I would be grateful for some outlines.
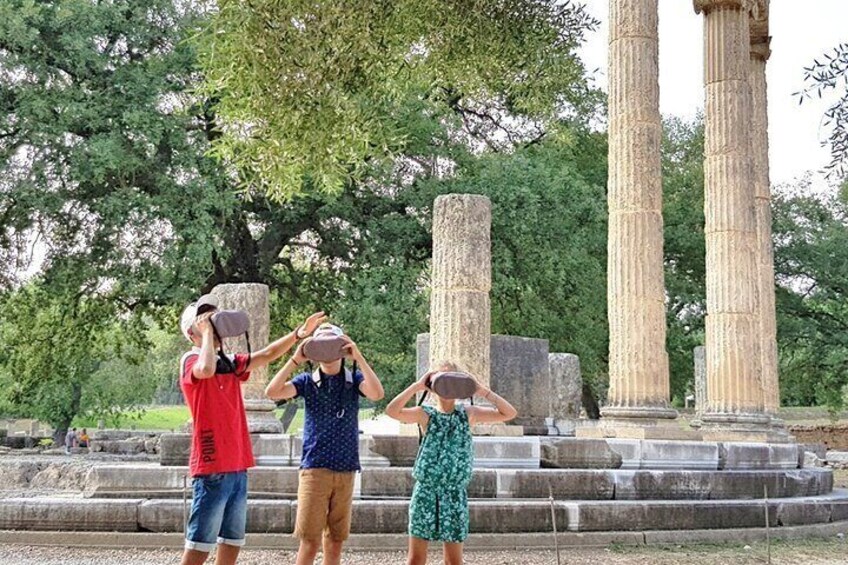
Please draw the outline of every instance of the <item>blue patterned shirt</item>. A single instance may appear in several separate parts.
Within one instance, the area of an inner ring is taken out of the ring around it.
[[[358,417],[360,392],[359,387],[363,380],[363,374],[357,370],[353,375],[348,369],[337,375],[321,375],[317,369],[314,373],[301,373],[291,380],[297,391],[297,396],[304,398],[305,412],[301,469],[316,468],[323,468],[335,471],[360,471]]]

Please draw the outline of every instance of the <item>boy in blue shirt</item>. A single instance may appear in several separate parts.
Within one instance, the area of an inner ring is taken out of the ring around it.
[[[343,542],[349,537],[355,473],[360,470],[359,458],[358,415],[360,395],[376,402],[384,396],[382,384],[354,342],[335,326],[324,324],[314,334],[331,332],[347,342],[343,348],[344,358],[321,363],[313,373],[304,372],[289,381],[296,368],[308,360],[304,354],[304,345],[309,341],[303,341],[294,354],[266,387],[266,395],[274,401],[303,396],[305,407],[303,450],[299,475],[297,515],[294,534],[301,540],[296,565],[311,565],[323,544],[323,564],[340,565]],[[351,370],[345,367],[345,361],[350,361],[359,370]]]

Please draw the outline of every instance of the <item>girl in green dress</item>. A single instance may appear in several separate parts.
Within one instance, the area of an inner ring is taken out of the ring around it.
[[[390,402],[386,409],[386,414],[402,422],[419,424],[424,434],[413,472],[416,482],[410,503],[409,518],[409,565],[422,565],[426,563],[429,541],[442,541],[445,565],[458,565],[462,563],[462,544],[468,535],[469,521],[467,487],[472,475],[473,449],[470,426],[476,424],[507,422],[516,416],[516,410],[505,400],[487,388],[479,385],[474,396],[490,401],[495,407],[457,405],[455,400],[441,398],[431,392],[436,400],[436,406],[404,407],[416,394],[426,392],[430,376],[440,371],[458,371],[457,365],[449,362],[435,364],[435,370],[429,372]]]

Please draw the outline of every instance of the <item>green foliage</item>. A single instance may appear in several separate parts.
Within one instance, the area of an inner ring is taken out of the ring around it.
[[[8,264],[23,270],[30,266],[26,245],[37,238],[45,252],[43,270],[47,286],[111,296],[129,309],[186,297],[185,289],[210,276],[213,253],[223,254],[223,239],[214,237],[216,227],[226,218],[236,201],[217,165],[203,154],[208,145],[208,109],[188,92],[195,72],[193,50],[185,40],[201,11],[197,5],[166,0],[33,2],[29,0],[11,0],[0,4],[0,121],[0,244]],[[5,272],[0,284],[14,284],[14,269]]]
[[[596,25],[581,5],[571,1],[506,0],[501,2],[432,0],[322,2],[257,0],[249,3],[221,0],[208,30],[198,36],[207,96],[217,99],[223,134],[215,151],[244,171],[252,172],[248,179],[282,200],[311,187],[337,193],[348,181],[365,178],[372,167],[406,152],[415,141],[411,126],[422,117],[441,119],[457,132],[463,125],[455,111],[460,107],[484,119],[510,114],[549,124],[564,112],[583,114],[590,97],[576,50],[585,32]]]
[[[664,122],[663,153],[663,183],[664,249],[667,321],[667,348],[669,355],[671,390],[673,398],[680,404],[692,390],[693,372],[693,348],[704,343],[704,315],[706,310],[704,212],[704,178],[703,174],[704,136],[703,120],[698,118],[690,123],[671,117]]]
[[[109,335],[101,329],[107,326],[117,330],[118,324],[114,323],[114,308],[105,301],[92,298],[77,298],[73,296],[55,296],[37,284],[31,284],[5,297],[0,305],[0,347],[9,353],[0,363],[0,375],[7,386],[2,393],[7,404],[13,407],[14,412],[30,415],[50,423],[58,431],[64,430],[79,410],[82,402],[84,388],[100,365],[108,348],[116,346],[113,335]]]
[[[810,196],[803,183],[795,193],[781,195],[774,200],[775,265],[779,284],[777,302],[782,401],[788,405],[826,405],[835,413],[844,406],[844,388],[848,382],[848,271],[848,187],[844,186],[839,193],[825,198]]]

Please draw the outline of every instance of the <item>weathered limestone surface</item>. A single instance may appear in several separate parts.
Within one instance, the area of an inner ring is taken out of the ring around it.
[[[705,222],[707,265],[707,297],[706,340],[708,391],[707,410],[702,419],[706,423],[729,425],[760,425],[769,423],[764,411],[759,331],[757,238],[752,185],[751,139],[749,133],[751,122],[749,0],[695,0],[696,10],[704,12],[706,116],[705,151]]]
[[[751,14],[750,25],[750,36],[751,50],[749,79],[752,93],[751,138],[753,165],[753,181],[757,246],[757,275],[759,295],[758,310],[762,379],[764,394],[764,407],[767,414],[776,415],[780,405],[776,335],[775,285],[772,236],[771,193],[770,189],[766,67],[770,52],[770,43],[768,18],[769,0],[759,0]]]
[[[706,349],[702,346],[694,347],[693,354],[694,361],[695,407],[696,415],[700,417],[704,414],[707,403],[707,392],[706,355]]]
[[[550,353],[548,359],[551,384],[550,392],[544,393],[550,397],[550,413],[555,420],[566,419],[576,419],[580,417],[582,405],[582,377],[579,357],[573,354],[565,353]]]
[[[268,345],[270,328],[269,291],[267,285],[254,283],[219,284],[211,292],[218,297],[220,309],[236,309],[245,311],[250,319],[250,342],[253,352]],[[264,390],[268,380],[267,367],[253,372],[250,378],[242,387],[250,433],[282,433],[282,425],[272,413],[276,405],[265,397]],[[225,351],[247,352],[247,343],[243,337],[225,339]]]
[[[434,203],[433,235],[432,286],[430,316],[431,337],[430,362],[448,360],[457,363],[462,369],[471,373],[484,385],[489,386],[490,364],[490,340],[491,330],[489,292],[491,287],[491,206],[487,197],[460,193],[438,196]]]
[[[661,137],[661,121],[659,109],[658,62],[658,0],[612,0],[610,4],[609,70],[609,185],[608,300],[610,344],[608,406],[601,411],[604,416],[617,417],[676,418],[676,412],[668,407],[669,389],[668,358],[665,346],[666,336],[664,299],[662,194],[660,149]]]

